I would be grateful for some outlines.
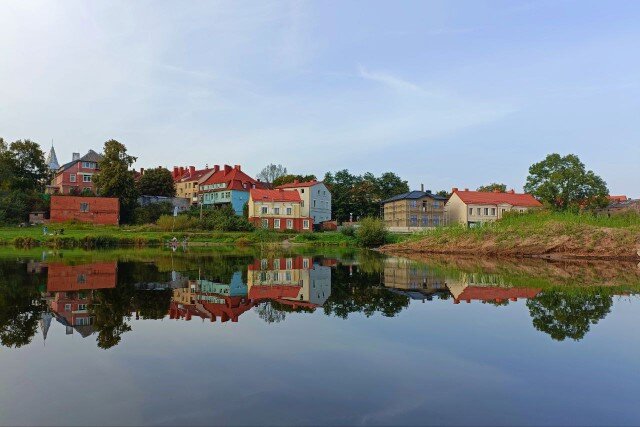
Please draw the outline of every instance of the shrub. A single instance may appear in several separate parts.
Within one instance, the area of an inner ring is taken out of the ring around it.
[[[173,211],[172,203],[167,202],[163,202],[159,203],[152,203],[146,206],[141,206],[134,208],[133,219],[134,224],[149,224],[156,223],[162,215],[171,215]]]
[[[354,237],[356,232],[356,228],[351,225],[347,225],[349,226],[343,226],[340,232],[344,235],[348,237]]]
[[[386,242],[388,233],[384,225],[384,222],[380,219],[368,217],[363,219],[359,222],[359,226],[355,234],[359,245],[365,247],[376,247],[382,245]]]
[[[198,220],[187,215],[179,215],[175,217],[167,215],[163,215],[158,219],[157,224],[158,228],[164,231],[182,231],[194,229],[198,228]]]

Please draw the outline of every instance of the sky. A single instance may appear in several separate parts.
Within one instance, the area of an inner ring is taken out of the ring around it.
[[[552,152],[578,155],[587,167],[606,179],[612,194],[640,195],[640,1],[344,1],[90,1],[80,0],[38,1],[4,0],[0,6],[0,136],[9,141],[29,137],[49,149],[52,139],[61,164],[71,159],[72,152],[99,151],[106,140],[116,138],[138,159],[135,167],[241,164],[244,170],[256,175],[268,163],[281,163],[292,173],[324,175],[326,171],[346,169],[354,173],[395,171],[415,189],[473,188],[496,181],[521,191],[530,166]]]

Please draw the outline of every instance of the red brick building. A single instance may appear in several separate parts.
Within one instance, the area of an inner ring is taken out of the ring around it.
[[[47,189],[48,194],[80,194],[84,191],[95,193],[93,181],[93,176],[99,172],[99,162],[103,160],[103,156],[90,149],[84,156],[80,157],[79,153],[73,153],[72,161],[63,165],[58,169],[52,182]]]
[[[118,198],[85,197],[65,196],[51,196],[51,204],[50,223],[59,223],[69,221],[76,221],[104,225],[118,225],[120,208],[119,202]]]

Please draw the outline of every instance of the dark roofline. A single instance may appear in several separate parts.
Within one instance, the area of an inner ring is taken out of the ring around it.
[[[430,192],[427,192],[416,190],[400,194],[392,197],[381,202],[379,202],[383,204],[395,201],[403,200],[408,199],[410,200],[415,199],[419,199],[425,197],[429,197],[435,200],[439,200],[446,201],[448,198],[438,195],[434,194]]]

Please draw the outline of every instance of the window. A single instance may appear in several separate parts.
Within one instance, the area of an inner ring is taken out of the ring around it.
[[[428,217],[426,216],[424,216],[421,218],[422,226],[427,226],[428,224]]]
[[[309,267],[309,259],[307,258],[303,258],[303,267],[304,269],[308,269]]]
[[[279,207],[275,207],[273,208],[273,212],[275,215],[279,215],[280,213],[280,209]]]
[[[469,215],[473,215],[473,208],[469,208]]]
[[[292,269],[292,258],[287,258],[286,261],[286,269]]]
[[[416,208],[417,206],[417,201],[413,200],[410,203],[410,207],[412,208]]]
[[[66,311],[71,311],[71,304],[65,304],[64,309]]]
[[[262,219],[262,228],[267,229],[269,228],[269,223],[268,219]]]
[[[89,169],[94,169],[94,163],[90,162],[82,162],[82,168]]]
[[[82,273],[77,275],[77,283],[80,284],[85,284],[86,282],[86,275]]]
[[[286,222],[286,228],[289,229],[293,229],[293,220],[289,219]]]
[[[83,177],[83,182],[91,182],[92,180],[92,175],[84,174]]]
[[[268,265],[268,260],[266,259],[262,259],[261,262],[261,269],[263,269],[263,270],[267,269]]]
[[[491,215],[494,216],[496,215],[496,208],[491,208]]]
[[[91,324],[91,319],[87,317],[83,317],[81,318],[76,318],[74,324],[75,322],[75,326],[87,326]]]
[[[309,220],[303,220],[303,229],[309,229]]]
[[[417,216],[411,216],[410,220],[411,226],[417,226]]]
[[[437,226],[435,227],[439,226],[439,219],[438,217],[434,217],[433,220],[433,226]]]
[[[304,207],[304,201],[301,201],[301,202],[300,206],[303,207]]]
[[[261,214],[267,214],[268,212],[268,207],[266,206],[262,206],[261,209]]]
[[[87,305],[85,304],[79,304],[78,306],[78,310],[85,310],[87,309]]]
[[[482,215],[481,214],[481,208],[477,208],[476,211],[478,216]]]
[[[315,209],[316,205],[316,201],[314,198],[313,202],[313,206]]]
[[[292,209],[291,207],[287,207],[286,210],[286,214],[288,215],[292,215]]]
[[[76,181],[76,174],[71,174],[70,177],[70,182],[71,182],[75,183]]]
[[[290,271],[286,271],[285,274],[285,280],[289,282],[292,280],[291,272]]]
[[[302,194],[303,193],[306,191],[303,189],[300,190]]]
[[[275,270],[279,270],[280,268],[280,259],[274,259],[273,264],[274,271]]]
[[[280,229],[280,219],[274,219],[274,229]]]
[[[89,212],[89,203],[82,202],[84,203],[80,203],[80,211],[83,212]]]
[[[487,216],[489,215],[489,208],[484,208],[484,215]]]

